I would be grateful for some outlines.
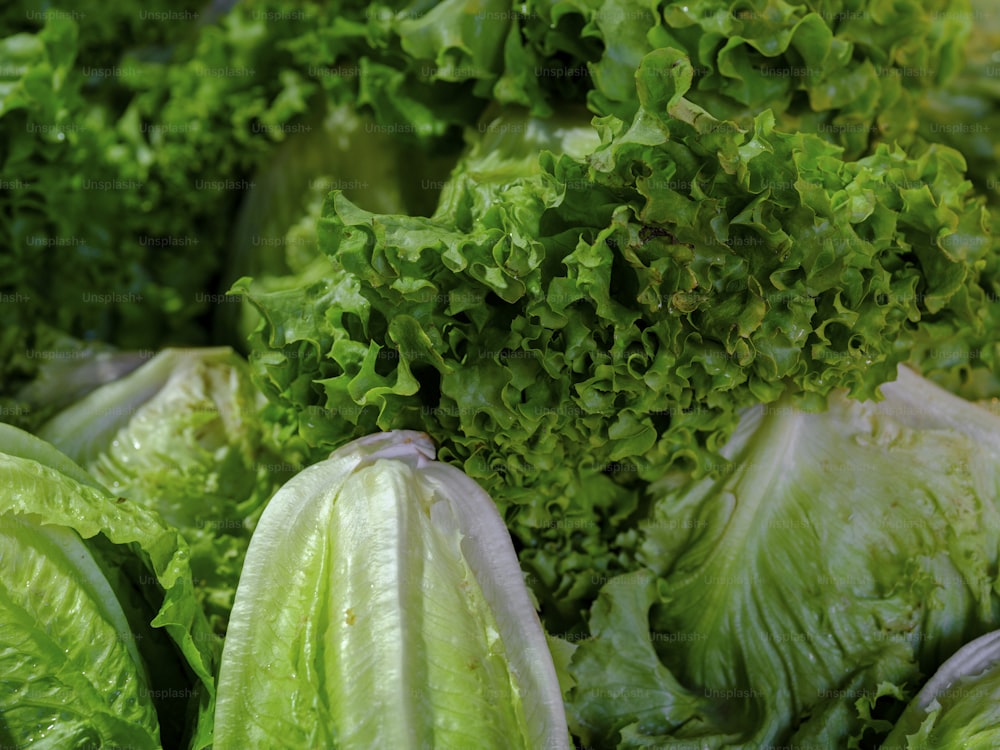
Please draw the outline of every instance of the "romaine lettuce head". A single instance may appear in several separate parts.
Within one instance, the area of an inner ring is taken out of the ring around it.
[[[858,402],[834,392],[824,412],[807,413],[787,401],[751,408],[722,452],[725,460],[702,480],[671,474],[650,488],[655,500],[650,518],[643,524],[639,558],[648,570],[616,579],[605,587],[590,616],[593,640],[583,642],[575,652],[571,671],[578,685],[568,696],[572,727],[587,743],[638,748],[669,740],[704,743],[697,747],[790,745],[833,747],[863,746],[887,732],[905,697],[965,642],[1000,625],[1000,417],[952,395],[904,368],[896,381],[882,386],[883,401]],[[612,691],[622,685],[635,690],[618,701]]]
[[[915,697],[882,745],[880,750],[950,750],[957,747],[966,750],[993,750],[1000,741],[1000,631],[994,631],[967,644],[946,661]]]
[[[254,521],[281,478],[294,474],[293,454],[286,459],[272,458],[265,442],[258,413],[258,395],[250,380],[245,360],[225,347],[210,349],[166,349],[129,374],[99,388],[55,416],[42,427],[38,434],[58,447],[114,493],[155,510],[182,532],[191,546],[193,571],[216,629],[223,633]]]
[[[0,741],[15,747],[55,747],[203,748],[210,747],[218,644],[194,596],[187,543],[155,514],[107,492],[75,464],[49,444],[12,427],[0,424],[0,672]]]
[[[506,529],[489,496],[459,470],[434,460],[434,447],[425,434],[395,430],[355,440],[293,478],[271,500],[253,536],[223,652],[215,728],[216,750],[325,747],[345,750],[443,748],[558,750],[570,747],[560,689],[544,635]]]

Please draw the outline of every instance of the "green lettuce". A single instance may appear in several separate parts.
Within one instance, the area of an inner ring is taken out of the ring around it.
[[[126,2],[111,8],[86,0],[80,4],[13,2],[0,9],[0,133],[7,147],[0,161],[0,240],[6,250],[0,258],[0,310],[6,323],[0,335],[0,408],[19,418],[24,407],[12,395],[35,377],[41,364],[62,353],[66,335],[87,342],[101,341],[125,349],[159,349],[168,344],[205,345],[222,295],[216,293],[230,231],[229,219],[250,187],[254,171],[291,129],[305,126],[310,94],[318,88],[282,71],[286,61],[272,53],[285,30],[273,29],[249,7],[219,20],[217,9],[191,4]]]
[[[633,88],[635,72],[646,53],[674,47],[690,58],[695,77],[689,99],[719,117],[751,129],[755,116],[768,109],[774,113],[778,129],[787,132],[811,132],[844,147],[849,159],[869,153],[880,143],[915,144],[919,123],[919,104],[924,91],[952,80],[960,68],[963,46],[975,22],[968,1],[922,0],[888,3],[821,0],[788,3],[781,0],[690,0],[661,3],[635,3],[624,0],[573,0],[558,2],[529,2],[523,32],[536,56],[536,71],[543,79],[570,83],[572,92],[596,113],[630,120],[642,105]]]
[[[383,136],[370,138],[409,154],[423,142],[443,143],[477,118],[489,100],[468,96],[465,83],[445,84],[456,72],[437,74],[434,61],[411,58],[401,50],[396,25],[407,26],[406,36],[427,36],[413,26],[433,27],[450,10],[443,5],[434,18],[407,24],[414,10],[389,23],[378,9],[359,3],[304,3],[292,9],[286,1],[225,3],[126,2],[109,9],[91,0],[70,4],[18,0],[0,9],[0,134],[8,146],[0,162],[0,239],[7,250],[0,259],[0,309],[7,324],[0,333],[0,408],[6,417],[21,417],[24,407],[12,394],[31,381],[65,336],[132,349],[205,344],[214,325],[220,333],[213,340],[230,340],[233,307],[222,293],[236,276],[226,272],[224,249],[231,245],[231,216],[249,201],[259,167],[286,157],[277,150],[285,141],[317,128],[325,115],[349,107],[365,110],[367,122]],[[480,48],[494,28],[475,21],[463,33],[471,38],[462,48]]]
[[[216,749],[321,747],[372,748],[478,747],[568,750],[570,744],[559,687],[544,635],[504,525],[489,497],[474,482],[453,467],[434,461],[434,447],[424,434],[405,431],[374,434],[350,443],[289,481],[268,505],[251,543],[222,657],[215,725]]]
[[[995,747],[1000,734],[1000,634],[994,631],[965,645],[942,666],[914,698],[882,746],[882,750],[943,750],[960,747],[970,750],[984,750]]]
[[[214,265],[212,256],[194,243],[208,238],[195,223],[178,222],[170,200],[163,197],[164,186],[139,143],[147,134],[142,122],[123,119],[117,105],[119,71],[129,70],[120,58],[96,62],[105,55],[81,56],[96,41],[87,34],[104,24],[78,23],[86,9],[26,8],[21,4],[17,34],[6,24],[0,32],[0,133],[6,145],[0,165],[0,239],[6,251],[0,257],[0,307],[6,324],[0,338],[0,395],[6,396],[32,378],[66,335],[88,341],[99,340],[126,348],[152,347],[170,336],[198,343],[205,337],[196,317],[207,309],[197,293],[209,282]],[[130,5],[134,22],[141,8]],[[112,48],[122,55],[121,42]]]
[[[945,84],[928,90],[920,100],[919,119],[921,135],[928,140],[948,145],[961,152],[966,161],[968,178],[988,201],[993,227],[1000,218],[1000,141],[996,135],[1000,130],[1000,60],[996,53],[1000,46],[1000,17],[989,0],[973,0],[971,11],[973,30],[964,50],[964,64],[959,75]],[[980,331],[938,327],[929,330],[914,352],[914,361],[937,382],[970,399],[993,398],[1000,394],[1000,386],[995,375],[1000,357],[1000,347],[995,332],[1000,326],[1000,258],[994,233],[989,254],[985,258],[980,282],[986,293],[987,302],[983,306],[987,322]]]
[[[223,635],[253,527],[271,493],[299,468],[292,447],[281,457],[266,439],[259,414],[261,405],[244,360],[227,347],[208,349],[166,349],[124,377],[105,384],[54,416],[37,433],[85,468],[100,483],[119,495],[158,512],[166,522],[181,532],[191,548],[191,564],[201,601],[216,630]]]
[[[1000,121],[1000,71],[996,54],[1000,40],[1000,17],[988,0],[973,0],[968,12],[973,23],[969,38],[965,46],[961,69],[956,76],[926,91],[919,101],[920,134],[930,141],[947,144],[962,152],[968,162],[969,176],[995,206],[1000,198],[1000,145],[996,136]]]
[[[449,153],[429,154],[383,131],[370,115],[362,114],[349,105],[341,105],[316,118],[307,131],[294,134],[277,147],[274,158],[259,170],[236,218],[225,278],[231,282],[245,276],[252,277],[255,294],[299,287],[303,282],[328,278],[334,270],[325,255],[319,250],[316,228],[325,196],[333,189],[341,190],[361,205],[378,212],[428,214],[434,210],[437,186],[442,185],[455,158]],[[222,306],[217,320],[221,334],[234,338],[234,344],[243,347],[259,319],[253,307],[247,302]],[[414,169],[400,172],[399,164],[406,159]]]
[[[810,131],[845,147],[848,159],[872,152],[879,143],[909,143],[917,122],[915,103],[930,86],[942,90],[960,68],[962,43],[975,23],[967,5],[911,1],[888,4],[705,1],[632,7],[619,1],[510,4],[482,1],[295,3],[279,0],[231,3],[124,3],[108,9],[93,0],[67,5],[17,0],[0,9],[0,131],[9,147],[0,163],[0,237],[9,251],[0,261],[0,307],[9,323],[0,334],[0,400],[35,377],[41,354],[53,347],[51,332],[132,349],[209,343],[206,332],[216,327],[214,340],[233,343],[235,306],[221,294],[236,277],[257,271],[227,267],[220,249],[232,245],[229,216],[260,203],[249,195],[296,136],[324,129],[323,118],[352,109],[407,162],[411,179],[448,149],[494,105],[519,106],[542,118],[585,104],[594,113],[629,120],[641,109],[634,74],[646,53],[674,48],[690,56],[695,74],[689,98],[722,118],[750,128],[759,112],[773,110],[778,131]],[[394,176],[380,175],[369,193],[393,192]],[[373,199],[367,209],[391,212]],[[0,409],[15,410],[21,406],[0,401]],[[426,197],[408,196],[426,207]]]
[[[55,414],[102,385],[124,376],[141,365],[153,355],[152,351],[121,351],[103,342],[79,340],[50,329],[45,335],[49,343],[44,350],[36,353],[41,357],[34,378],[8,399],[0,399],[0,417],[9,424],[33,433]]]
[[[675,464],[703,473],[735,423],[738,409],[793,393],[804,403],[821,404],[833,389],[847,387],[854,397],[871,397],[926,331],[983,331],[986,296],[978,275],[991,246],[985,209],[964,178],[964,163],[956,151],[934,146],[915,155],[884,144],[862,160],[845,160],[842,150],[815,135],[781,133],[771,112],[758,115],[751,130],[716,118],[686,98],[695,74],[689,60],[678,50],[656,50],[642,59],[635,83],[641,108],[631,120],[568,112],[565,120],[535,118],[521,110],[503,110],[469,131],[469,148],[445,185],[433,216],[384,215],[363,209],[335,190],[328,196],[317,231],[328,273],[269,294],[242,280],[233,289],[247,294],[262,318],[251,343],[256,382],[281,412],[282,433],[305,440],[315,460],[347,440],[380,429],[422,429],[439,441],[441,456],[481,482],[501,506],[554,630],[573,629],[600,586],[590,581],[632,568],[641,487]]]
[[[997,565],[1000,560],[1000,419],[990,412],[954,396],[903,367],[896,380],[881,387],[882,400],[861,402],[833,393],[824,412],[805,412],[787,401],[750,408],[722,452],[725,460],[702,480],[671,473],[650,487],[654,508],[641,526],[640,571],[614,579],[604,587],[590,617],[592,639],[579,643],[569,669],[577,685],[566,695],[574,733],[596,746],[643,747],[674,740],[684,747],[768,746],[864,747],[887,733],[904,700],[960,646],[1000,624]],[[633,691],[614,701],[617,688]]]
[[[843,409],[846,398],[873,399],[902,362],[970,400],[999,397],[1000,253],[990,225],[996,214],[994,14],[985,0],[692,0],[637,4],[614,0],[311,1],[54,3],[13,0],[0,9],[0,266],[0,417],[33,429],[107,380],[122,380],[51,433],[127,502],[160,508],[190,543],[198,596],[222,634],[250,532],[275,479],[377,430],[414,429],[431,434],[441,460],[463,470],[494,497],[550,631],[578,734],[595,746],[725,745],[773,741],[871,746],[939,660],[993,622],[957,594],[943,607],[955,620],[922,621],[920,642],[874,652],[865,638],[815,652],[824,665],[804,680],[805,650],[790,648],[785,683],[772,675],[776,644],[764,643],[755,662],[730,628],[715,672],[694,663],[707,649],[688,633],[657,630],[687,616],[663,582],[679,580],[649,556],[658,536],[641,520],[664,511],[649,485],[672,498],[693,482],[730,480],[724,451],[746,408]],[[241,374],[222,404],[202,369],[192,390],[153,367],[157,387],[126,374],[133,364],[114,351],[202,345],[210,341],[242,349],[268,404],[253,403]],[[55,560],[68,542],[38,539],[34,556]],[[724,663],[761,669],[723,680]],[[904,594],[879,592],[895,618]],[[126,421],[108,420],[109,411],[134,406]],[[247,431],[227,416],[246,407]]]
[[[0,425],[0,605],[0,631],[3,686],[0,697],[0,740],[15,747],[210,747],[215,694],[215,674],[219,646],[197,602],[191,579],[188,545],[158,516],[106,491],[70,460],[47,443],[7,425]]]

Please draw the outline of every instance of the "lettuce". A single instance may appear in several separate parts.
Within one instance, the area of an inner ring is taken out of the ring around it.
[[[996,137],[1000,111],[1000,81],[998,81],[996,51],[1000,42],[1000,18],[992,5],[985,0],[973,0],[968,11],[973,26],[964,50],[964,59],[958,74],[925,92],[919,101],[919,125],[921,135],[930,141],[944,143],[962,152],[968,163],[969,177],[995,206],[1000,196],[1000,147]]]
[[[994,631],[965,645],[940,667],[909,705],[882,746],[882,750],[929,750],[959,747],[973,749],[994,747],[1000,735],[1000,713],[997,708],[1000,697],[1000,633]]]
[[[567,750],[570,746],[559,687],[544,636],[507,534],[490,498],[471,480],[453,467],[434,461],[434,448],[424,434],[401,431],[376,434],[350,443],[288,482],[270,502],[252,539],[222,657],[215,729],[216,749],[322,747],[367,748],[480,747]]]
[[[371,210],[392,213],[430,214],[434,209],[435,199],[455,158],[450,153],[434,154],[414,150],[403,141],[381,130],[374,119],[349,105],[340,105],[318,117],[308,131],[294,135],[277,147],[274,158],[258,172],[236,218],[226,274],[230,283],[244,276],[252,277],[254,293],[272,292],[300,286],[305,280],[319,280],[329,276],[332,267],[319,250],[316,227],[326,193],[336,188]],[[224,305],[218,320],[223,334],[234,337],[243,346],[259,320],[253,307],[245,301],[240,305]],[[397,165],[406,159],[414,169],[400,172]]]
[[[193,213],[191,222],[179,222],[156,165],[151,164],[143,123],[122,116],[118,104],[120,76],[112,73],[131,69],[121,58],[97,62],[110,50],[84,57],[81,49],[93,53],[106,29],[103,24],[76,23],[86,9],[46,10],[21,5],[18,23],[0,26],[0,133],[7,146],[0,164],[0,204],[5,218],[0,222],[0,239],[6,251],[0,256],[0,304],[6,325],[0,339],[0,396],[31,379],[68,335],[86,341],[98,340],[126,348],[158,347],[161,340],[173,337],[199,344],[205,333],[196,318],[206,310],[199,294],[209,282],[214,269],[213,256],[195,243],[209,240]],[[129,4],[133,23],[140,5]],[[184,26],[167,26],[182,37]],[[123,52],[120,40],[112,49]],[[92,18],[101,15],[91,7]]]
[[[705,548],[710,528],[754,576],[778,575],[736,529],[713,526],[739,492],[761,491],[754,471],[736,472],[729,459],[751,454],[770,462],[800,419],[865,411],[903,363],[970,400],[1000,396],[1000,253],[991,226],[996,214],[994,15],[984,0],[696,0],[630,3],[621,0],[245,1],[56,5],[15,0],[0,10],[0,279],[0,417],[35,429],[68,406],[45,430],[129,504],[157,507],[187,540],[199,601],[223,634],[249,534],[275,481],[377,431],[420,430],[434,438],[439,458],[472,478],[494,498],[547,627],[577,737],[597,747],[717,746],[776,743],[874,746],[927,674],[966,640],[995,625],[993,593],[949,582],[957,569],[982,573],[947,534],[991,547],[991,521],[967,533],[953,507],[920,507],[919,531],[876,528],[865,536],[812,506],[807,513],[858,557],[843,562],[837,545],[804,568],[802,581],[836,579],[823,560],[868,575],[858,544],[876,539],[901,586],[775,585],[798,603],[769,602],[774,620],[745,634],[731,624],[763,617],[745,590],[711,588],[711,624],[681,595],[695,591],[673,563],[730,576]],[[859,473],[846,494],[827,501],[830,512],[875,493],[862,514],[879,512],[883,495],[961,487],[973,514],[988,517],[988,493],[916,469],[893,486]],[[141,368],[118,350],[194,346],[226,343],[245,352],[264,405],[244,381],[244,362],[218,351],[200,364],[174,351]],[[871,417],[919,442],[959,444],[934,409],[933,427]],[[31,554],[60,568],[69,541],[42,534]],[[761,516],[811,499],[782,484],[782,495],[755,504]],[[114,622],[117,611],[93,588],[73,594],[95,615]],[[149,742],[165,712],[145,707],[127,720]],[[812,538],[769,527],[759,532],[791,554]],[[820,496],[835,477],[823,466],[803,487]],[[94,560],[126,561],[129,553],[100,542]],[[669,527],[695,506],[710,506],[694,527]],[[116,664],[136,663],[135,649],[115,648]],[[834,429],[823,444],[851,454]],[[917,639],[885,637],[886,621]],[[280,733],[292,710],[261,730]],[[788,448],[820,452],[817,438]],[[820,641],[834,624],[844,643]],[[167,722],[167,745],[182,734]]]
[[[244,360],[226,347],[207,349],[166,349],[124,377],[105,384],[51,418],[37,432],[88,471],[92,477],[118,495],[158,512],[166,522],[181,532],[191,548],[191,564],[201,600],[216,630],[223,635],[252,530],[265,504],[278,485],[297,470],[291,450],[282,458],[267,445],[258,411],[260,406]]]
[[[108,492],[51,445],[7,425],[0,425],[0,618],[0,658],[4,689],[0,693],[0,739],[14,746],[84,747],[101,746],[147,748],[174,747],[205,748],[210,746],[218,646],[193,592],[187,543],[158,516]]]
[[[641,525],[640,570],[606,584],[590,616],[593,640],[581,642],[569,668],[577,685],[567,696],[573,731],[597,746],[640,747],[676,739],[698,747],[793,745],[836,747],[866,746],[887,732],[907,696],[961,645],[1000,624],[997,565],[1000,560],[1000,418],[952,395],[903,367],[896,380],[881,387],[882,400],[861,402],[834,392],[824,412],[804,412],[788,401],[750,408],[722,452],[725,459],[715,474],[698,480],[674,473],[651,485],[652,513]],[[623,684],[634,688],[636,700],[609,701],[604,698]]]
[[[749,130],[757,114],[770,109],[781,132],[811,132],[843,147],[851,160],[871,152],[881,143],[918,144],[920,100],[929,89],[951,82],[960,68],[964,43],[977,20],[968,1],[925,0],[885,3],[820,0],[787,3],[782,0],[691,0],[663,3],[631,3],[624,0],[529,2],[524,34],[544,53],[537,58],[536,71],[547,79],[577,83],[594,113],[630,120],[642,106],[633,86],[635,71],[648,53],[673,47],[689,58],[695,75],[689,99],[721,119],[734,121]]]
[[[270,293],[241,280],[232,291],[246,293],[262,317],[251,343],[256,382],[281,411],[282,430],[311,446],[313,461],[350,439],[381,429],[421,429],[439,441],[442,456],[482,483],[501,506],[554,629],[577,629],[599,586],[592,582],[632,568],[641,487],[675,464],[701,474],[718,461],[715,452],[734,427],[739,409],[789,394],[818,407],[835,388],[848,388],[853,397],[871,397],[933,325],[935,333],[984,330],[986,296],[979,275],[991,247],[986,210],[965,179],[960,154],[935,146],[914,154],[883,144],[861,160],[846,160],[841,149],[814,135],[782,133],[769,110],[758,115],[749,130],[716,118],[687,98],[695,73],[679,50],[659,49],[643,57],[634,78],[640,109],[630,121],[575,112],[544,120],[513,109],[492,113],[467,135],[469,144],[430,217],[374,213],[331,191],[317,229],[327,271]]]

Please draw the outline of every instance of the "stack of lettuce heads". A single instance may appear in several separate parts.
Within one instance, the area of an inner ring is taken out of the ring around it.
[[[179,9],[126,3],[112,11],[92,2],[39,16],[26,1],[0,11],[0,131],[3,135],[0,300],[9,323],[0,334],[0,406],[4,420],[42,431],[124,499],[153,506],[190,545],[199,601],[224,634],[250,532],[274,487],[297,469],[377,431],[421,430],[435,442],[438,458],[474,479],[496,502],[546,626],[573,735],[587,747],[878,747],[926,680],[965,643],[1000,626],[1000,420],[988,408],[997,397],[1000,251],[990,230],[997,207],[996,88],[996,14],[985,3],[709,0],[637,5],[623,0],[329,4],[270,0]],[[217,350],[197,365],[181,353],[93,392],[80,411],[58,416],[46,397],[95,372],[47,359],[120,362],[105,349],[210,344],[238,347],[250,365]],[[129,439],[171,458],[161,425],[187,446],[175,473],[156,474]],[[134,421],[107,420],[92,436],[89,415],[120,400],[136,411]],[[926,715],[891,735],[911,734],[937,737]],[[231,396],[213,395],[219,365],[232,369]],[[940,703],[942,725],[976,706]],[[195,374],[197,386],[174,389],[173,370]]]

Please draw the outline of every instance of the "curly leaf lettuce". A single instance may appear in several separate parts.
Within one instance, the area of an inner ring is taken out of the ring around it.
[[[932,147],[915,156],[884,144],[862,160],[845,161],[841,149],[814,135],[780,133],[770,112],[758,114],[750,131],[716,117],[686,97],[694,77],[689,60],[678,50],[661,49],[644,56],[635,75],[640,109],[633,119],[579,117],[574,127],[509,111],[480,125],[431,217],[375,214],[334,191],[328,196],[317,235],[332,268],[328,279],[310,279],[276,294],[259,293],[240,282],[263,319],[251,343],[257,383],[280,409],[283,429],[315,448],[315,456],[375,429],[420,428],[441,442],[441,456],[481,482],[499,501],[556,628],[580,626],[579,611],[599,588],[590,580],[630,569],[640,487],[673,464],[708,472],[740,408],[793,393],[804,403],[821,404],[836,387],[867,398],[892,375],[926,325],[953,330],[982,330],[984,293],[979,281],[989,217],[964,178],[964,160],[951,149]]]
[[[814,133],[843,147],[849,159],[871,152],[880,143],[914,144],[919,122],[917,114],[920,98],[927,89],[950,81],[960,69],[963,46],[974,23],[969,3],[931,2],[861,3],[829,0],[789,3],[782,0],[695,0],[657,4],[609,0],[586,2],[531,2],[523,33],[541,53],[539,71],[543,77],[582,84],[589,107],[596,113],[630,120],[641,106],[633,87],[634,74],[646,53],[674,47],[690,58],[696,76],[689,98],[719,117],[749,128],[759,113],[772,109],[779,131]]]

